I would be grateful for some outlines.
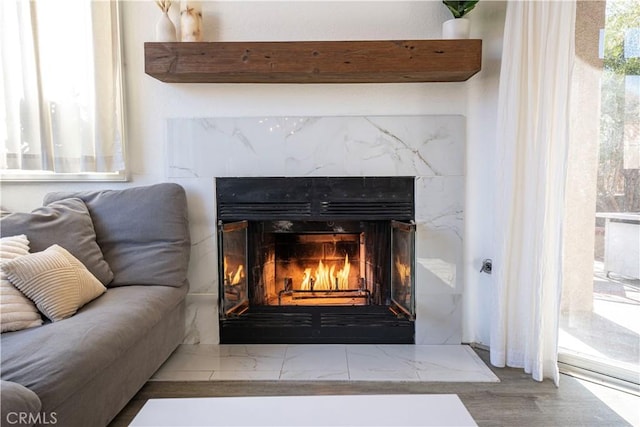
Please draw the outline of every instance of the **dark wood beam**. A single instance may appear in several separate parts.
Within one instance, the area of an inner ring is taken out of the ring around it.
[[[411,82],[455,82],[467,80],[481,69],[482,39],[461,40],[353,41],[252,42],[203,42],[145,43],[145,72],[158,80],[171,83],[388,83]]]

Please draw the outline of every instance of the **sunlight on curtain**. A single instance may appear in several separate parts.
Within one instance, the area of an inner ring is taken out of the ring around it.
[[[558,385],[557,348],[558,322],[562,275],[562,225],[569,122],[569,99],[574,45],[575,1],[559,1],[555,2],[508,2],[499,90],[496,183],[495,228],[497,248],[494,264],[495,275],[491,329],[491,363],[496,366],[521,367],[537,381],[550,377]]]
[[[73,0],[59,2],[42,0],[33,2],[19,0],[0,2],[0,57],[2,73],[0,89],[4,101],[0,113],[0,140],[1,148],[0,167],[5,170],[24,171],[48,171],[58,173],[118,172],[124,170],[122,126],[122,108],[116,2]]]

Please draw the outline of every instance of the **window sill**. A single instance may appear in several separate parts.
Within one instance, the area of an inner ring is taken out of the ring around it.
[[[94,182],[98,181],[105,182],[124,182],[129,180],[128,175],[125,171],[121,171],[109,173],[56,173],[48,171],[18,171],[2,170],[0,173],[0,181],[5,182]]]

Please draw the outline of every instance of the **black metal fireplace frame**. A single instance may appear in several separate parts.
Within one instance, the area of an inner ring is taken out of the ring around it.
[[[414,177],[279,177],[241,178],[216,178],[217,214],[218,220],[227,221],[252,220],[304,220],[311,221],[344,220],[387,220],[410,221],[415,218],[414,189]]]
[[[228,225],[238,221],[248,221],[250,230],[256,224],[266,224],[270,221],[291,221],[297,224],[321,224],[360,221],[367,223],[388,221],[412,223],[415,216],[414,177],[232,177],[216,178],[217,219],[220,225]],[[220,312],[220,341],[224,343],[415,343],[414,319],[406,311],[392,305],[356,306],[305,306],[277,307],[247,304],[233,317]],[[224,293],[221,276],[221,298]]]

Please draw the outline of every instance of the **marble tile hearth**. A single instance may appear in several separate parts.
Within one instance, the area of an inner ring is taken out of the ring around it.
[[[180,346],[161,368],[153,376],[152,381],[213,381],[236,380],[293,380],[384,381],[461,382],[498,382],[500,381],[468,345],[288,345],[184,345]]]

